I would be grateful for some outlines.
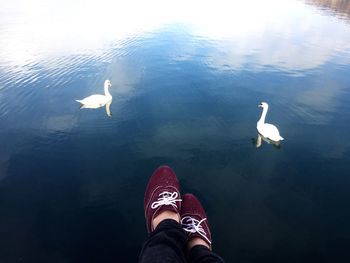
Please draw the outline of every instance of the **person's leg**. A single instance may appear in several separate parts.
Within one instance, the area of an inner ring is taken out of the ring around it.
[[[188,255],[188,261],[192,263],[218,263],[216,262],[224,263],[223,259],[213,252],[211,247],[212,241],[210,230],[206,214],[200,202],[194,195],[190,194],[184,194],[182,198],[181,223],[183,228],[188,234],[188,241],[187,245]]]
[[[200,245],[196,245],[190,249],[188,256],[189,262],[194,263],[218,263],[218,262],[222,263],[224,262],[222,258],[213,252],[206,246]]]
[[[171,219],[167,219],[162,221],[150,235],[148,239],[144,245],[140,255],[140,260],[138,261],[144,263],[153,262],[151,263],[157,262],[161,263],[166,262],[182,263],[186,262],[185,257],[184,250],[187,239],[186,235],[183,231],[180,224],[176,221]]]
[[[181,208],[181,202],[179,188],[179,183],[174,172],[168,166],[162,166],[156,170],[150,179],[145,193],[144,204],[146,223],[149,234],[149,236],[142,249],[139,259],[139,263],[146,263],[150,262],[155,263],[159,262],[166,263],[186,263],[184,251],[187,240],[187,236],[179,223],[180,221],[180,217],[179,213]]]

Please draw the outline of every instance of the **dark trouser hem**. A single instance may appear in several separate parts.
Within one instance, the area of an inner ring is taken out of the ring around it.
[[[189,262],[194,263],[224,263],[223,259],[216,254],[210,250],[205,246],[201,245],[197,245],[193,247],[192,248],[188,255]]]
[[[187,236],[179,223],[171,219],[167,219],[162,221],[150,235],[146,242],[144,243],[139,259],[139,263],[185,263],[186,261],[184,252],[187,240]]]

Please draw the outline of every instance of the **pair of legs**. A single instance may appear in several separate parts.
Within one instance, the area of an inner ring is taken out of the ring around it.
[[[140,263],[156,262],[169,263],[188,262],[199,263],[224,262],[221,258],[212,251],[211,242],[211,234],[205,212],[197,198],[191,194],[180,195],[180,190],[179,183],[174,172],[168,166],[160,166],[154,173],[150,179],[145,192],[144,204],[146,223],[149,236],[142,249],[139,260]]]

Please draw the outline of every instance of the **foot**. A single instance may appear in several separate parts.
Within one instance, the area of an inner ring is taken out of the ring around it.
[[[207,217],[203,208],[201,204],[197,198],[192,194],[186,194],[182,196],[181,222],[183,228],[188,234],[189,239],[188,244],[188,249],[190,249],[196,245],[202,245],[206,246],[211,250],[211,235],[208,222]]]
[[[147,228],[149,233],[153,231],[160,222],[166,219],[173,219],[179,222],[180,218],[179,212],[181,209],[181,201],[179,187],[179,183],[177,178],[175,174],[170,167],[166,166],[161,166],[155,171],[149,181],[145,192],[144,201],[144,206],[146,222]]]

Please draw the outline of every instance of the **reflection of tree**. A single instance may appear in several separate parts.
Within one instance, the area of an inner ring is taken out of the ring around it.
[[[315,5],[324,9],[326,9],[334,13],[338,16],[344,17],[349,19],[350,17],[350,1],[346,0],[307,0],[305,1],[308,5],[309,4]]]

